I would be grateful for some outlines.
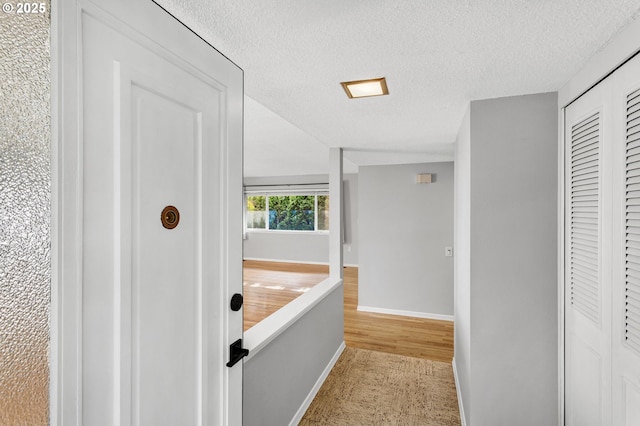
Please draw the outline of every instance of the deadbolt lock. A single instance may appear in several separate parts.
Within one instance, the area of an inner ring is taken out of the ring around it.
[[[230,304],[230,307],[232,311],[239,311],[241,308],[243,304],[243,298],[242,294],[237,293],[232,296]]]

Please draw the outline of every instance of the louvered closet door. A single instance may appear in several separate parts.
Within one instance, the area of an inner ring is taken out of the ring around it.
[[[614,425],[636,426],[640,424],[640,57],[637,57],[618,70],[613,76],[614,128],[614,171],[614,240],[613,263],[614,267],[613,296],[612,392]]]
[[[605,258],[611,251],[611,241],[602,235],[611,235],[611,191],[602,190],[609,187],[611,182],[610,151],[610,122],[611,82],[605,81],[565,109],[566,173],[566,209],[565,328],[565,360],[566,424],[578,426],[608,425],[611,418],[610,387],[611,377],[610,372],[611,352],[610,311],[611,263]]]

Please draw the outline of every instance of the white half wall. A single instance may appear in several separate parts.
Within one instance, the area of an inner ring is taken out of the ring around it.
[[[359,305],[371,308],[415,312],[426,314],[453,315],[453,257],[445,257],[445,247],[453,247],[453,194],[454,172],[453,162],[373,166],[360,167],[358,186],[359,230]],[[417,173],[431,173],[434,181],[428,184],[416,184]]]
[[[317,392],[319,381],[327,372],[344,342],[343,301],[343,285],[339,286],[269,343],[244,363],[244,384],[243,421],[244,425],[259,426],[287,425],[300,416],[312,393]]]

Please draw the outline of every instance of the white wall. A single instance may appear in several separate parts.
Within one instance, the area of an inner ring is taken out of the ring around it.
[[[457,157],[462,160],[458,174],[462,179],[457,188],[464,192],[467,176],[469,183],[469,233],[465,235],[466,217],[466,194],[458,194],[458,237],[470,239],[462,244],[470,244],[469,283],[466,282],[466,259],[462,257],[456,265],[458,281],[456,297],[462,308],[456,312],[456,327],[470,330],[470,346],[462,346],[456,348],[456,370],[465,371],[462,391],[467,423],[476,426],[503,424],[534,425],[549,425],[557,423],[557,242],[557,93],[547,93],[471,102],[469,116],[470,137],[466,138],[464,124],[459,137]],[[470,299],[470,317],[466,317],[466,299]],[[465,373],[470,365],[470,375]]]
[[[453,315],[453,257],[445,257],[445,246],[453,246],[453,162],[360,167],[358,184],[359,232],[359,306],[372,308],[414,312],[422,314]],[[415,184],[416,173],[432,173],[435,181],[429,184]]]
[[[298,234],[291,232],[254,232],[248,231],[247,237],[244,241],[244,253],[243,255],[245,259],[254,259],[297,262],[302,263],[328,263],[329,249],[329,234],[303,233]]]
[[[461,396],[459,403],[464,410],[465,417],[469,418],[470,408],[470,397],[471,347],[470,340],[471,324],[470,297],[471,293],[470,284],[470,227],[471,213],[470,194],[471,178],[470,157],[471,153],[470,138],[470,112],[468,108],[460,128],[456,144],[455,171],[455,218],[454,233],[455,237],[454,276],[454,310],[455,314],[454,341],[454,360],[456,368],[458,386]]]
[[[249,231],[244,242],[244,258],[283,261],[318,263],[329,264],[329,235],[318,233],[272,232],[255,232]],[[345,232],[344,265],[357,265],[358,261],[357,199],[358,189],[358,174],[345,174],[343,179],[344,185],[344,220]],[[328,182],[328,175],[312,175],[308,176],[273,177],[265,178],[245,178],[245,185],[253,185],[296,184],[307,183]]]

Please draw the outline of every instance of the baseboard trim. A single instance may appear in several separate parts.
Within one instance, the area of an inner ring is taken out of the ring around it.
[[[321,265],[329,265],[329,262],[320,262],[310,261],[296,260],[274,259],[247,257],[242,260],[259,261],[267,262],[284,263],[300,264]],[[358,264],[345,264],[342,266],[349,267],[358,267]]]
[[[455,357],[452,360],[452,366],[457,395],[459,410],[461,422],[461,426],[466,426],[466,420],[464,412],[463,403],[460,387],[456,364]]]
[[[389,309],[383,308],[371,307],[358,305],[357,309],[358,311],[376,313],[394,315],[413,317],[454,322],[454,315],[435,314],[431,313],[408,311]]]
[[[337,350],[305,399],[289,424],[289,426],[297,426],[301,420],[326,379],[342,353],[346,346],[343,341]]]

